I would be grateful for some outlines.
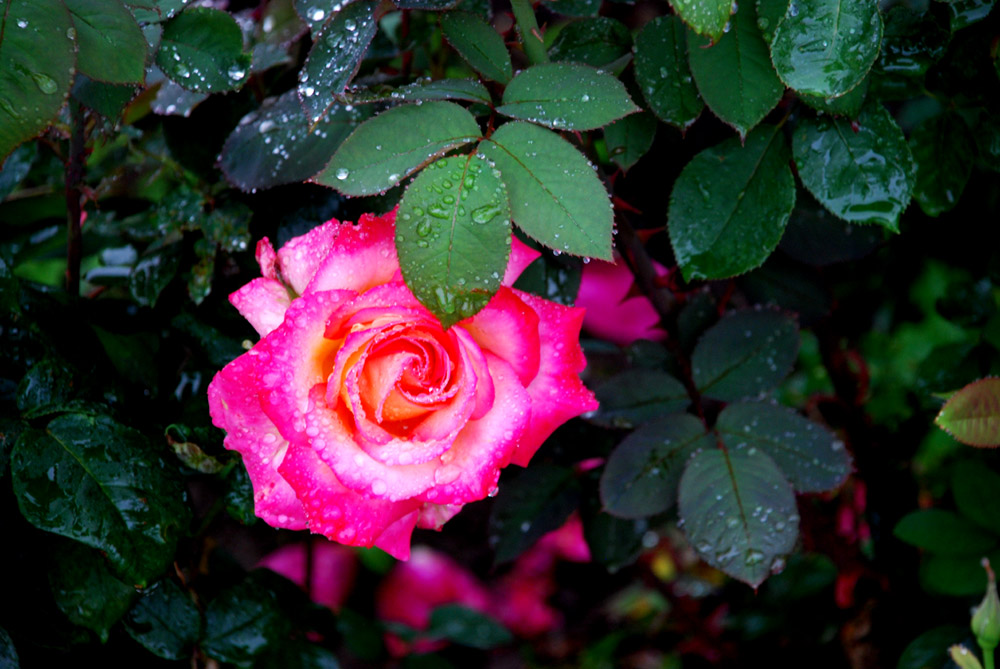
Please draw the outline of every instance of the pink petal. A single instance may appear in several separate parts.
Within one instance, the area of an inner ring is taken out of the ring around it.
[[[306,290],[311,291],[346,289],[362,293],[373,287],[392,282],[399,269],[394,242],[395,210],[381,217],[364,214],[357,224],[329,222],[334,232],[325,246],[326,255]]]
[[[357,558],[353,551],[339,544],[317,538],[298,543],[286,545],[267,555],[258,563],[258,567],[264,567],[284,576],[306,590],[314,602],[337,611],[347,599],[353,585],[357,571]],[[307,550],[312,550],[312,564],[310,588],[306,588],[307,566]]]
[[[502,281],[502,285],[507,286],[512,286],[523,271],[535,260],[542,254],[519,240],[516,236],[512,236],[511,252],[506,271]]]
[[[359,494],[343,486],[333,473],[311,448],[291,444],[279,470],[281,474],[297,492],[304,508],[309,529],[334,541],[355,546],[377,546],[404,560],[409,552],[410,534],[416,523],[420,503],[412,500],[392,502]],[[395,524],[403,519],[402,525]]]
[[[269,279],[279,279],[277,266],[278,262],[278,257],[269,239],[266,236],[257,243],[255,255],[261,270],[262,276]]]
[[[305,514],[292,488],[276,471],[284,456],[288,444],[264,413],[253,389],[256,385],[255,362],[253,353],[238,357],[217,374],[208,388],[209,409],[214,425],[227,431],[224,443],[225,447],[240,453],[254,488],[255,514],[272,526],[291,529],[303,529],[305,525]]]
[[[512,365],[524,385],[528,385],[538,372],[540,345],[538,331],[538,315],[509,288],[501,287],[485,308],[473,317],[460,322],[458,326],[470,333],[480,347],[491,352]]]
[[[634,284],[634,277],[622,259],[613,264],[595,260],[584,266],[579,293],[574,306],[587,309],[583,324],[584,329],[593,335],[622,346],[628,345],[638,339],[661,341],[666,337],[666,332],[659,327],[660,318],[649,299],[642,295],[628,297]],[[666,268],[656,262],[655,267],[659,275],[667,274]]]
[[[280,276],[299,295],[304,294],[310,282],[329,253],[332,244],[337,235],[341,224],[335,218],[314,228],[305,234],[289,240],[277,253]]]
[[[539,315],[540,365],[538,373],[527,388],[531,401],[530,423],[519,448],[513,459],[515,464],[526,466],[539,447],[555,429],[571,418],[596,409],[598,405],[593,393],[584,386],[577,375],[587,365],[578,341],[583,315],[582,309],[563,306],[521,291],[515,291],[518,296]]]
[[[262,337],[268,334],[280,325],[291,302],[287,289],[278,281],[272,278],[257,278],[248,283],[229,296],[230,303],[246,318]]]

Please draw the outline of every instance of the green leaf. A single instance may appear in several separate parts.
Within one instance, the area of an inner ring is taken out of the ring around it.
[[[462,11],[446,12],[441,17],[441,25],[445,37],[452,46],[473,69],[487,79],[505,84],[511,80],[513,72],[509,53],[503,39],[497,31],[480,17],[471,13]]]
[[[594,562],[605,567],[612,572],[634,563],[643,550],[643,539],[649,530],[649,521],[643,518],[637,519],[624,519],[613,516],[608,513],[598,511],[596,501],[581,513],[584,527],[584,536]]]
[[[605,129],[604,134],[609,156],[624,171],[630,169],[652,146],[656,134],[657,122],[654,116],[646,112],[642,112],[628,116],[609,125]]]
[[[723,572],[756,588],[774,571],[780,571],[784,565],[785,557],[793,548],[797,537],[799,520],[793,490],[775,463],[766,455],[759,451],[728,452],[720,448],[699,451],[692,457],[681,479],[679,489],[679,511],[686,535],[701,558]]]
[[[179,267],[180,259],[174,244],[146,254],[136,265],[129,276],[128,284],[130,293],[139,305],[154,307],[161,293],[175,276]]]
[[[456,604],[446,604],[434,608],[430,613],[429,626],[425,633],[429,637],[446,639],[464,646],[486,650],[510,643],[512,639],[511,633],[495,619],[478,611]]]
[[[635,39],[635,78],[651,111],[661,120],[681,129],[687,128],[698,118],[704,106],[693,80],[688,63],[686,30],[681,20],[673,16],[656,17],[644,26]]]
[[[0,626],[0,666],[11,669],[17,669],[20,667],[19,658],[12,640],[6,631]]]
[[[1000,378],[990,377],[970,383],[954,394],[942,408],[935,419],[935,423],[960,442],[974,446],[985,446],[994,447],[1000,445]]]
[[[37,135],[49,125],[61,108],[69,93],[76,63],[75,44],[72,38],[72,19],[61,0],[0,0],[0,160],[4,159],[19,144]]]
[[[37,157],[37,146],[34,142],[20,146],[14,150],[0,165],[0,201],[4,200],[10,193],[14,192],[30,171]]]
[[[87,628],[95,632],[104,644],[108,641],[110,629],[128,610],[136,596],[135,588],[119,580],[110,572],[104,559],[95,551],[79,544],[67,542],[58,544],[59,550],[53,552],[55,564],[48,577],[55,601],[59,608],[73,623]]]
[[[691,361],[694,382],[701,393],[716,400],[730,401],[759,396],[776,387],[791,369],[797,354],[799,343],[798,329],[793,318],[770,309],[757,309],[731,312],[705,333],[695,347]]]
[[[756,0],[757,24],[762,36],[769,46],[773,42],[773,37],[779,23],[782,21],[790,3],[790,0]]]
[[[355,74],[370,43],[379,29],[375,14],[379,3],[374,0],[358,0],[346,5],[326,22],[316,35],[308,57],[299,75],[298,95],[311,125],[319,120],[337,105],[334,96],[341,94]]]
[[[31,429],[23,433],[14,448],[11,465],[18,504],[24,517],[38,528],[74,539],[104,552],[118,576],[130,584],[143,584],[161,572],[172,560],[179,535],[187,527],[188,515],[182,483],[140,433],[120,425],[108,417],[67,414],[53,419],[44,430]]]
[[[279,97],[266,99],[260,109],[245,116],[227,139],[221,153],[220,166],[229,181],[244,191],[251,191],[305,180],[322,169],[334,152],[367,114],[364,109],[335,106],[311,131],[294,91],[288,91]]]
[[[683,384],[667,373],[658,370],[637,368],[620,372],[598,386],[594,392],[601,406],[587,418],[592,422],[601,426],[630,429],[647,422],[659,416],[684,409],[690,404],[690,398]]]
[[[160,85],[155,98],[151,106],[155,113],[161,115],[172,115],[189,117],[194,108],[209,98],[209,94],[205,93],[197,93],[186,90],[178,84],[170,80],[164,80]]]
[[[727,406],[718,417],[715,428],[730,452],[759,449],[771,457],[798,493],[823,492],[839,487],[851,473],[851,459],[842,442],[826,428],[783,406],[764,403],[735,403]]]
[[[172,580],[165,579],[154,584],[144,592],[142,597],[128,613],[124,626],[130,636],[156,656],[171,660],[182,660],[190,657],[192,648],[201,633],[201,616],[190,595],[181,590]]]
[[[797,202],[779,247],[785,253],[799,262],[819,266],[859,259],[871,253],[883,240],[886,233],[882,228],[849,224],[835,217],[806,193],[797,198]]]
[[[63,0],[72,17],[77,45],[77,69],[95,81],[116,84],[140,84],[144,82],[147,42],[132,14],[119,0]]]
[[[338,11],[342,3],[338,0],[293,0],[293,6],[297,13],[307,24],[311,32],[315,35],[331,17]]]
[[[878,54],[882,38],[883,26],[877,2],[856,2],[852,0],[792,0],[782,20],[776,28],[771,45],[771,57],[778,75],[787,86],[801,93],[827,98],[843,95],[858,85],[870,69]]]
[[[544,5],[552,12],[566,16],[575,17],[593,17],[597,16],[602,4],[601,0],[542,0]]]
[[[768,58],[768,48],[757,25],[755,7],[748,1],[736,14],[731,29],[713,45],[692,33],[688,33],[688,56],[691,72],[700,94],[706,105],[722,120],[733,127],[743,137],[771,111],[781,99],[784,89]]]
[[[85,106],[112,121],[117,121],[121,115],[126,105],[136,97],[137,93],[136,87],[129,85],[116,85],[91,80],[81,73],[75,77],[71,96]]]
[[[75,396],[74,387],[79,386],[72,369],[60,360],[53,358],[44,358],[29,369],[18,384],[17,395],[17,407],[26,418],[32,418],[56,411]]]
[[[800,93],[799,97],[801,101],[820,112],[840,116],[847,116],[851,118],[857,118],[861,111],[867,98],[870,85],[871,75],[847,93],[835,98],[824,98]]]
[[[505,190],[499,176],[483,157],[474,154],[454,156],[436,161],[415,178],[402,197],[396,219],[396,247],[403,277],[415,296],[448,327],[479,312],[498,290],[508,262],[511,240],[510,214]]]
[[[339,669],[340,665],[334,653],[315,643],[303,639],[282,643],[272,652],[267,652],[258,657],[254,663],[254,669],[287,669],[292,666],[298,669]],[[350,644],[353,640],[345,638],[345,643]]]
[[[479,151],[495,164],[507,189],[514,223],[529,236],[550,248],[575,255],[611,260],[612,210],[605,188],[585,157],[572,145],[557,134],[529,123],[512,122],[503,125],[485,142],[480,145]]]
[[[391,93],[389,98],[403,101],[455,99],[490,104],[491,100],[489,92],[479,80],[447,78],[428,82],[420,81],[402,87]]]
[[[668,510],[676,503],[679,483],[686,463],[697,450],[714,448],[714,441],[701,421],[688,414],[665,415],[647,423],[625,438],[610,455],[600,480],[600,496],[606,512],[624,518],[640,518],[655,515]]]
[[[701,152],[686,166],[673,185],[668,212],[668,225],[671,244],[685,280],[726,278],[743,273],[760,266],[778,245],[795,203],[795,182],[788,164],[789,153],[783,134],[774,126],[762,126],[750,134],[743,143],[734,138]]]
[[[235,20],[227,12],[199,7],[194,7],[181,13],[165,25],[156,59],[157,64],[169,78],[187,90],[202,93],[222,92],[239,89],[248,78],[251,61],[250,54],[244,52],[242,34]]]
[[[950,33],[933,12],[920,12],[903,5],[895,5],[885,14],[883,37],[877,68],[882,73],[912,77],[919,77],[944,56],[950,37]]]
[[[137,21],[142,22],[156,22],[169,20],[184,8],[192,0],[126,0],[125,4],[130,8]]]
[[[254,510],[255,506],[252,485],[244,466],[235,466],[229,473],[226,478],[228,488],[225,494],[226,511],[232,518],[245,525],[252,525],[258,520]]]
[[[933,628],[923,633],[907,645],[899,659],[895,669],[927,669],[931,667],[944,667],[948,659],[948,648],[953,645],[961,643],[969,636],[968,626],[947,625]]]
[[[207,656],[220,661],[238,664],[248,664],[271,644],[284,637],[287,625],[273,592],[256,583],[252,575],[242,582],[224,591],[208,604],[205,613],[205,636],[200,645]]]
[[[1000,535],[1000,518],[996,515],[994,499],[996,491],[1000,489],[1000,475],[978,462],[970,460],[960,460],[952,471],[952,491],[956,505],[961,514],[993,533]]]
[[[976,153],[975,137],[958,114],[944,114],[924,122],[912,131],[908,144],[917,167],[913,196],[926,215],[935,217],[955,207],[971,175]]]
[[[940,509],[924,509],[908,513],[897,523],[893,531],[894,536],[902,541],[939,555],[952,556],[971,555],[980,556],[996,547],[999,540],[997,536],[983,529],[966,518],[956,513]]]
[[[343,142],[326,167],[313,178],[314,182],[333,187],[347,195],[355,196],[382,193],[435,157],[481,137],[480,129],[474,118],[465,108],[451,102],[430,102],[419,105],[403,105],[392,108],[358,126]]]
[[[950,28],[952,33],[980,21],[990,14],[995,4],[995,0],[943,0],[950,14]]]
[[[549,49],[549,56],[553,62],[576,62],[596,67],[607,65],[627,54],[630,50],[632,39],[627,27],[619,21],[608,17],[592,17],[569,22],[561,29]]]
[[[692,29],[699,34],[708,37],[714,41],[718,41],[723,35],[733,10],[733,4],[727,0],[670,0],[670,5],[680,18]]]
[[[582,272],[582,265],[576,258],[564,256],[556,257],[551,254],[544,254],[526,267],[514,284],[514,288],[532,293],[566,306],[573,306],[579,292]]]
[[[0,417],[0,480],[5,476],[8,464],[10,460],[10,454],[19,436],[29,426],[24,421],[17,419]]]
[[[570,469],[542,463],[521,471],[511,481],[506,477],[501,483],[504,493],[496,498],[489,521],[489,544],[495,551],[495,563],[500,564],[512,560],[529,548],[545,534],[560,527],[577,507],[580,497],[580,488]]]
[[[793,135],[793,155],[802,183],[831,213],[849,222],[874,223],[898,232],[898,219],[909,203],[913,184],[914,162],[902,132],[891,116],[880,104],[871,103],[862,110],[856,130],[848,120],[825,118],[803,118]]]
[[[920,584],[924,590],[932,594],[940,594],[956,597],[982,597],[987,585],[986,573],[981,564],[982,556],[972,554],[957,556],[934,554],[925,554],[920,564],[919,575]],[[985,556],[995,565],[1000,557],[1000,551],[994,550]]]
[[[532,66],[520,72],[505,88],[501,104],[496,112],[518,119],[530,121],[555,129],[586,130],[601,127],[639,110],[634,104],[620,81],[611,75],[585,65],[566,63],[545,63]]]

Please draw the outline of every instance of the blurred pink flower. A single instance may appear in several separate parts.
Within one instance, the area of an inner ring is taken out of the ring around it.
[[[587,308],[582,327],[594,336],[625,346],[640,338],[661,342],[667,335],[659,326],[660,318],[649,299],[636,290],[633,274],[623,260],[617,257],[615,263],[593,260],[583,267],[580,287],[575,306]],[[654,263],[658,276],[665,276],[669,271],[658,263]]]
[[[443,554],[423,546],[414,547],[408,561],[396,564],[379,586],[376,596],[376,614],[383,621],[400,623],[417,630],[426,630],[430,624],[431,611],[444,604],[457,604],[485,613],[490,611],[490,595],[473,574]],[[444,641],[429,639],[417,639],[412,646],[390,633],[385,641],[391,654],[398,657],[413,651],[420,653],[429,652],[447,645]]]
[[[264,567],[284,576],[306,590],[313,601],[337,611],[346,600],[354,583],[357,570],[357,558],[352,550],[336,543],[317,538],[311,541],[286,545],[267,555],[259,562],[258,567]],[[312,562],[311,587],[306,589],[307,555],[307,546],[312,548]]]

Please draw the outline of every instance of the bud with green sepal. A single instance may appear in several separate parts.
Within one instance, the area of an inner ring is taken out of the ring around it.
[[[949,648],[949,654],[953,662],[961,669],[983,669],[983,668],[976,656],[962,645],[954,645]]]
[[[974,611],[971,624],[971,628],[982,651],[986,669],[993,669],[993,651],[1000,642],[1000,600],[998,596],[994,572],[991,568],[988,559],[983,558],[982,564],[987,573],[988,581],[987,591],[982,602]]]

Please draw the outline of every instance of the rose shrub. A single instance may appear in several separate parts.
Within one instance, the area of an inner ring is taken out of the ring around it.
[[[485,309],[445,331],[434,316],[418,302],[402,280],[394,246],[394,211],[382,217],[364,215],[357,225],[331,220],[275,250],[266,237],[259,242],[256,255],[263,275],[232,294],[229,300],[262,336],[259,342],[217,374],[207,390],[213,423],[227,432],[225,447],[240,452],[254,487],[255,513],[273,527],[310,530],[347,545],[376,546],[403,560],[408,556],[412,531],[416,526],[438,529],[466,503],[495,493],[500,469],[512,462],[523,467],[553,430],[571,417],[596,408],[596,401],[577,376],[586,364],[578,340],[583,312],[509,287],[537,254],[514,238],[504,283]]]

